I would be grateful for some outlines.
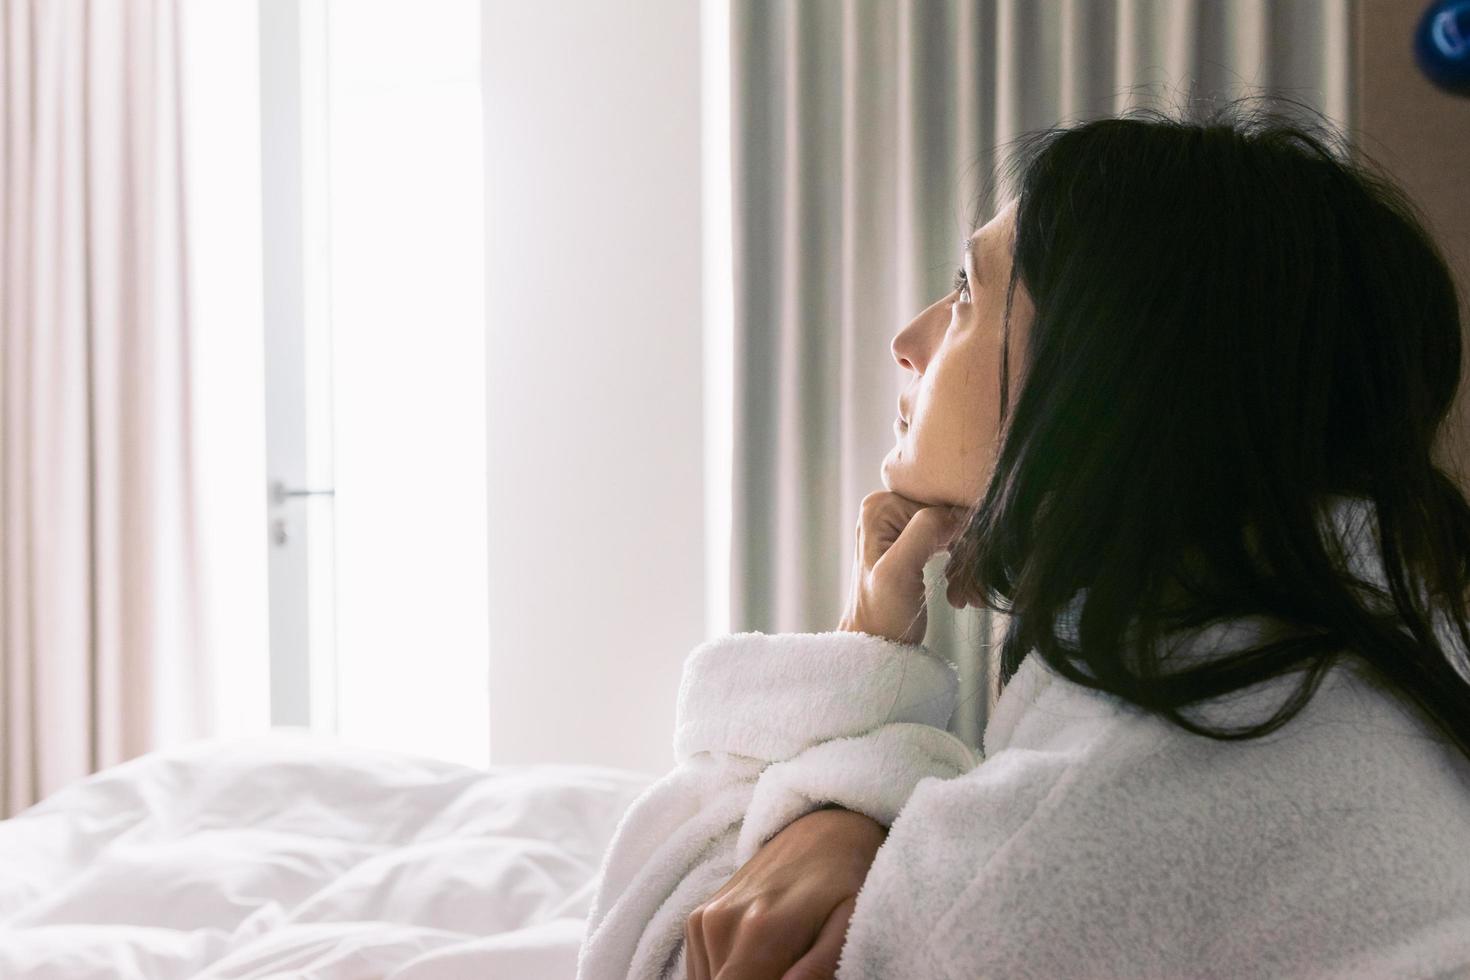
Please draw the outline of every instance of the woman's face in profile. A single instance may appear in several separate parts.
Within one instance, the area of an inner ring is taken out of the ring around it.
[[[899,399],[899,413],[908,423],[896,422],[897,442],[882,463],[882,481],[887,490],[920,502],[969,507],[979,499],[994,466],[998,435],[1001,350],[1007,285],[1010,277],[1016,203],[1014,198],[970,238],[963,256],[966,283],[923,311],[894,337],[891,346],[895,360],[914,374]],[[1035,308],[1019,279],[1012,300],[1009,360],[1011,401],[1015,399],[1026,338]]]

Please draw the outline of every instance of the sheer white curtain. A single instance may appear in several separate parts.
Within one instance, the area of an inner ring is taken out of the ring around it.
[[[11,815],[70,781],[168,742],[210,730],[209,663],[200,653],[205,626],[194,473],[197,443],[190,369],[194,307],[188,266],[180,98],[179,4],[174,1],[5,0],[0,25],[0,76],[4,86],[0,183],[5,197],[0,242],[0,661],[0,815]]]

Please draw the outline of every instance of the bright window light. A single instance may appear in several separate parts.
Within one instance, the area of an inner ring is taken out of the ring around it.
[[[318,23],[320,45],[303,30],[303,85],[319,85],[318,134],[305,134],[308,415],[328,423],[309,427],[308,450],[312,482],[334,487],[335,496],[312,504],[332,520],[313,520],[312,590],[314,719],[351,742],[481,765],[488,763],[488,610],[483,189],[479,1],[470,0],[327,0]],[[326,68],[313,77],[312,57]]]

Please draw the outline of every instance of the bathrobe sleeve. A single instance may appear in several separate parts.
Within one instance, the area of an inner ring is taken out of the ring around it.
[[[699,646],[685,659],[676,708],[673,769],[647,789],[625,812],[604,855],[579,960],[577,980],[684,977],[683,930],[688,914],[720,888],[768,840],[795,819],[831,801],[890,826],[920,778],[952,778],[974,767],[978,754],[945,730],[956,703],[958,680],[953,666],[919,646],[846,631],[815,634],[747,632],[718,637]]]

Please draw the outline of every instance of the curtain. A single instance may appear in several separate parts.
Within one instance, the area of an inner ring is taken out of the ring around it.
[[[0,30],[0,77],[3,81],[3,147],[0,151],[0,489],[0,815],[11,815],[78,777],[207,729],[207,679],[196,653],[200,629],[189,365],[190,291],[185,249],[177,4],[169,0],[5,0]]]
[[[811,632],[835,628],[847,595],[859,501],[880,488],[879,464],[893,443],[892,420],[906,378],[889,353],[890,339],[917,313],[945,293],[980,194],[990,189],[986,215],[1012,194],[996,172],[1007,142],[1032,129],[1114,114],[1136,105],[1201,107],[1242,95],[1288,95],[1350,128],[1353,62],[1351,0],[922,0],[867,2],[734,0],[730,11],[734,282],[734,430],[731,629]],[[961,701],[949,728],[978,748],[997,680],[990,644],[1004,632],[1000,616],[948,607],[941,591],[930,611],[925,645],[960,666]],[[925,568],[927,585],[939,583],[942,556]]]

